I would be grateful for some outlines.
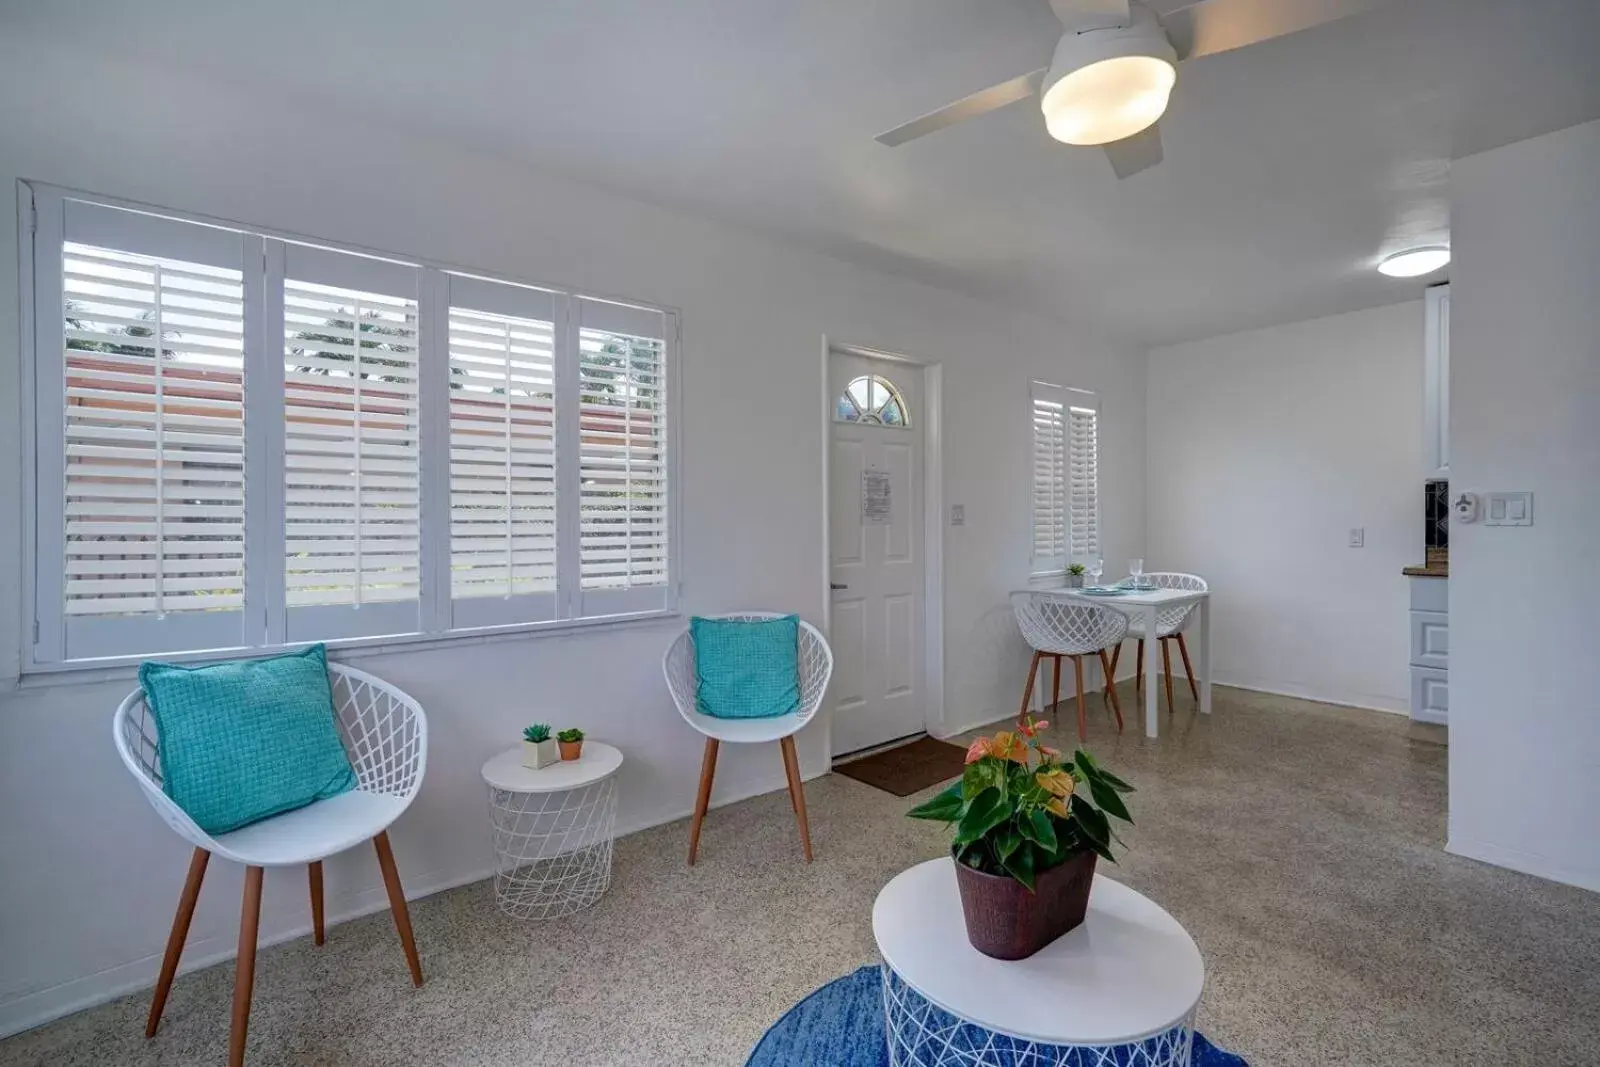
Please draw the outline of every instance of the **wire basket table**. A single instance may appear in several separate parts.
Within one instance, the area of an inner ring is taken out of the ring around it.
[[[1095,876],[1086,922],[1025,960],[1003,961],[981,955],[968,943],[953,861],[948,857],[921,864],[897,875],[879,894],[873,912],[873,933],[885,962],[883,991],[889,1062],[894,1067],[1190,1067],[1194,1018],[1204,983],[1204,965],[1196,944],[1174,919],[1143,895],[1106,877]]]
[[[488,789],[491,830],[496,859],[495,892],[498,906],[509,915],[520,919],[545,920],[566,916],[596,903],[610,886],[616,806],[616,773],[624,761],[621,751],[601,742],[585,741],[581,758],[535,770],[522,766],[520,747],[501,754],[486,762],[481,772]]]

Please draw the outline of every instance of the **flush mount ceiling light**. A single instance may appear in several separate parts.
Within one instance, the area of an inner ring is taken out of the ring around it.
[[[1387,276],[1405,278],[1417,277],[1437,270],[1450,263],[1451,255],[1448,246],[1427,246],[1392,254],[1381,261],[1377,269]]]
[[[1041,85],[1041,107],[1050,136],[1070,145],[1098,146],[1129,137],[1153,125],[1165,112],[1176,75],[1177,54],[1153,14],[1141,5],[1129,4],[1129,25],[1063,35],[1056,47],[1052,63]]]
[[[1048,0],[1064,32],[1056,45],[1051,64],[980,90],[878,135],[876,141],[891,148],[1039,94],[1049,136],[1072,146],[1101,146],[1119,180],[1154,166],[1164,158],[1159,124],[1176,81],[1176,63],[1247,47],[1365,12],[1392,0],[1161,0],[1166,13],[1157,14],[1137,0]]]

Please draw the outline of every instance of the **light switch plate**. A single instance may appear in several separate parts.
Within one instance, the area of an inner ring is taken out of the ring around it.
[[[1495,491],[1484,494],[1483,501],[1484,524],[1490,526],[1532,526],[1533,501],[1531,492],[1519,491],[1515,492]]]
[[[1364,547],[1364,528],[1360,527],[1349,528],[1348,546],[1352,548],[1359,548]]]
[[[950,522],[951,526],[960,526],[964,525],[965,518],[964,513],[964,505],[960,504],[952,504],[950,508]]]

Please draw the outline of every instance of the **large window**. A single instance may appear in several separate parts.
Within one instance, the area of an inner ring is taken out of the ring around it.
[[[1030,404],[1032,443],[1031,494],[1032,541],[1032,569],[1035,574],[1060,573],[1072,562],[1086,562],[1100,555],[1097,486],[1098,440],[1098,407],[1095,394],[1036,381],[1031,386]]]
[[[188,652],[262,648],[302,641],[423,637],[653,614],[675,608],[668,405],[677,323],[670,312],[193,222],[36,188],[33,257],[34,410],[33,666]]]

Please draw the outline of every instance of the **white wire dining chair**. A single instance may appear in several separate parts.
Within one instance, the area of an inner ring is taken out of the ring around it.
[[[155,1035],[185,942],[208,862],[213,854],[246,866],[228,1062],[231,1067],[242,1065],[252,991],[263,874],[266,867],[308,865],[314,944],[324,944],[322,860],[370,839],[374,844],[391,908],[414,985],[421,986],[423,978],[406,903],[386,831],[406,809],[419,791],[426,767],[427,725],[424,712],[415,700],[397,688],[355,668],[329,662],[328,668],[339,733],[357,778],[356,789],[216,836],[206,833],[163,791],[160,740],[142,688],[130,693],[116,709],[112,730],[118,753],[153,808],[176,833],[195,847],[147,1018],[146,1037]]]
[[[1198,701],[1199,695],[1194,673],[1184,634],[1194,619],[1197,604],[1190,604],[1157,611],[1156,627],[1163,659],[1165,691],[1169,713],[1174,711],[1170,643],[1177,642],[1193,698]],[[1159,588],[1201,592],[1208,591],[1208,582],[1196,575],[1178,572],[1147,572],[1142,575],[1142,580]],[[1136,691],[1143,689],[1144,645],[1147,636],[1141,619],[1131,617],[1127,637],[1137,641],[1136,669]],[[1113,672],[1120,657],[1120,641],[1112,656]]]
[[[833,672],[833,656],[825,638],[815,627],[801,619],[798,632],[799,704],[793,712],[773,717],[737,719],[719,718],[700,713],[697,703],[698,677],[696,671],[692,631],[687,628],[674,639],[664,654],[662,666],[666,683],[676,708],[687,723],[705,737],[702,766],[689,843],[688,865],[695,865],[702,824],[709,803],[720,743],[764,743],[779,741],[793,810],[796,815],[805,862],[813,861],[809,827],[794,735],[816,716]],[[762,612],[739,612],[709,617],[728,620],[759,621],[786,617],[784,613]]]
[[[1086,740],[1087,718],[1083,677],[1083,656],[1098,654],[1106,678],[1115,677],[1108,650],[1119,645],[1128,629],[1128,618],[1120,612],[1070,596],[1044,590],[1021,590],[1011,593],[1011,602],[1023,637],[1034,651],[1019,713],[1019,721],[1026,718],[1040,661],[1048,655],[1054,662],[1052,707],[1060,700],[1061,657],[1073,659],[1076,685],[1079,740]],[[1119,732],[1123,731],[1123,721],[1114,686],[1107,689]]]

